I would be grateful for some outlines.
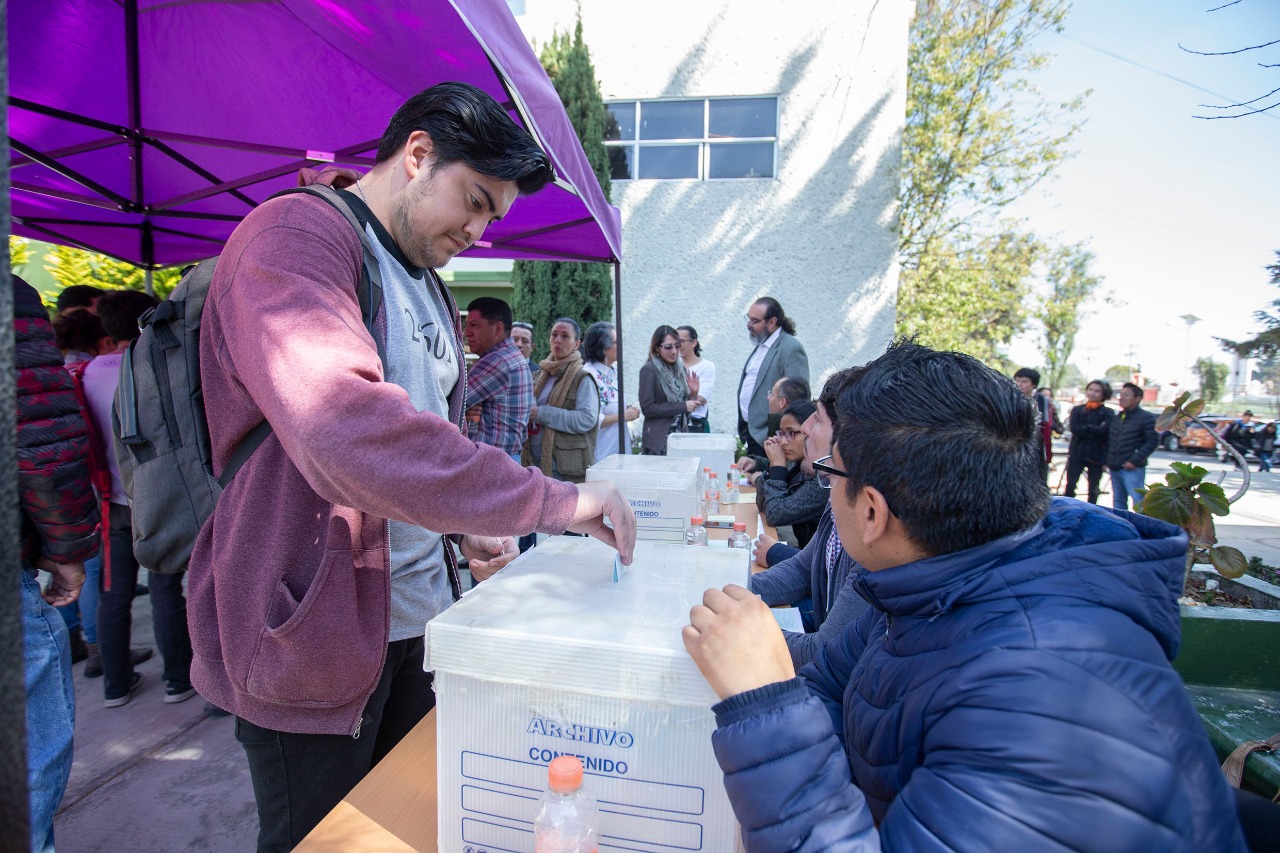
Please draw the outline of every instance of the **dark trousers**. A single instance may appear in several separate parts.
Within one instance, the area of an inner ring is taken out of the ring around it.
[[[749,430],[747,422],[743,420],[739,412],[738,427],[738,432],[739,436],[746,446],[745,455],[765,457],[765,452],[761,444],[754,439]]]
[[[133,670],[130,661],[130,645],[132,629],[132,606],[137,584],[139,565],[133,551],[130,507],[112,503],[110,507],[109,531],[110,543],[110,566],[103,569],[103,583],[98,610],[98,639],[104,674],[104,698],[120,698],[128,692]],[[187,612],[183,586],[184,573],[163,575],[152,573],[149,580],[154,636],[163,660],[163,679],[170,684],[188,686],[192,652],[187,623]],[[109,571],[111,590],[105,590],[105,579]]]
[[[1067,460],[1065,497],[1075,497],[1077,484],[1082,472],[1087,471],[1088,497],[1088,502],[1097,504],[1100,494],[1100,483],[1104,467],[1102,462],[1090,462],[1080,458],[1074,458],[1069,456]]]
[[[247,756],[259,817],[258,851],[291,851],[393,747],[435,706],[431,674],[423,671],[424,640],[416,637],[390,643],[379,683],[368,701],[361,718],[358,736],[286,733],[262,728],[242,718],[235,718],[235,733]]]

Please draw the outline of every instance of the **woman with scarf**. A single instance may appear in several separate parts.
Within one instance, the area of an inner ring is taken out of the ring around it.
[[[1086,403],[1073,408],[1069,416],[1069,426],[1071,437],[1067,461],[1065,497],[1075,497],[1078,480],[1082,472],[1087,470],[1088,502],[1096,504],[1100,493],[1100,481],[1107,453],[1111,426],[1115,413],[1103,404],[1112,396],[1112,388],[1106,380],[1094,380],[1086,386]]]
[[[579,349],[581,332],[577,322],[569,318],[559,318],[553,325],[550,337],[550,356],[542,361],[534,381],[534,403],[530,415],[529,435],[523,450],[521,464],[536,465],[547,475],[560,480],[577,483],[585,482],[586,469],[594,462],[600,407],[600,394],[592,374],[585,369]]]
[[[651,339],[649,358],[640,369],[638,398],[645,420],[643,428],[641,453],[647,455],[666,455],[667,437],[670,432],[685,431],[688,416],[700,405],[698,398],[699,384],[697,377],[688,373],[680,357],[677,329],[663,324],[655,330]]]

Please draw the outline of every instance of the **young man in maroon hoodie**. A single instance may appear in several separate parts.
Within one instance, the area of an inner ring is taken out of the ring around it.
[[[190,565],[188,598],[194,659],[190,679],[205,697],[236,716],[236,733],[248,756],[260,821],[259,850],[290,850],[434,705],[430,675],[423,671],[423,626],[459,595],[455,545],[481,580],[517,556],[513,535],[574,530],[614,544],[629,564],[634,544],[634,518],[626,501],[611,484],[555,482],[493,447],[468,441],[462,428],[466,380],[457,306],[434,270],[471,245],[523,195],[538,191],[554,177],[549,159],[486,93],[465,84],[446,82],[409,99],[391,119],[370,173],[304,170],[301,181],[333,186],[370,236],[382,280],[383,299],[369,334],[356,296],[362,269],[362,242],[342,214],[323,199],[300,193],[268,201],[249,214],[233,234],[219,260],[202,317],[201,365],[216,473],[241,440],[265,418],[273,430],[234,477],[196,543]]]

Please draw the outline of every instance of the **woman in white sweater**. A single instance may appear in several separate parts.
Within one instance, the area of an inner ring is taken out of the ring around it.
[[[677,328],[680,355],[687,372],[697,377],[699,384],[697,399],[699,405],[689,416],[689,432],[698,433],[709,433],[708,407],[715,385],[715,364],[709,360],[701,358],[701,348],[696,330],[688,324]]]

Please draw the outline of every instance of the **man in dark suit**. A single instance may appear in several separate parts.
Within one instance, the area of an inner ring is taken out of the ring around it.
[[[764,297],[751,304],[746,317],[748,334],[754,346],[741,374],[738,392],[738,434],[746,444],[748,455],[764,456],[763,442],[767,434],[769,409],[767,395],[776,382],[784,376],[802,379],[809,383],[809,365],[804,347],[795,336],[795,323],[785,313],[776,299]]]

